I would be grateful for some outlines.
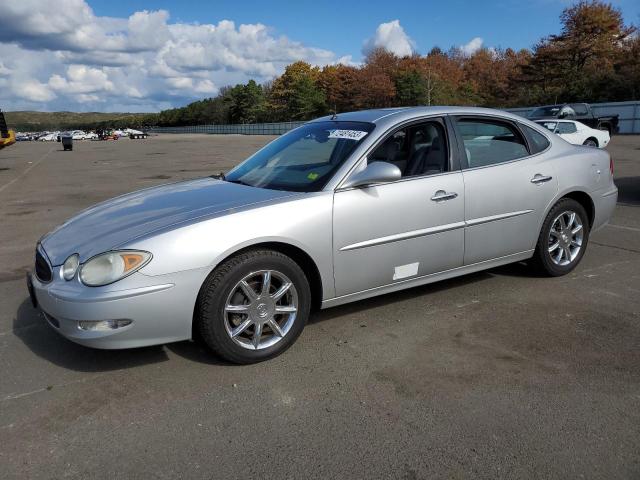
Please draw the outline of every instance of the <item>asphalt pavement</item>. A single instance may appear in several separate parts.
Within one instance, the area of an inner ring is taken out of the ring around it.
[[[39,237],[81,209],[102,200],[143,187],[218,173],[232,166],[271,139],[263,136],[166,135],[146,139],[75,143],[73,152],[63,152],[60,143],[24,142],[0,151],[0,478],[292,478],[489,478],[640,478],[640,136],[616,136],[608,149],[613,155],[620,202],[610,225],[593,235],[581,265],[567,277],[539,278],[521,263],[314,313],[298,342],[281,357],[257,365],[236,366],[223,363],[193,342],[122,351],[99,351],[79,346],[59,336],[29,303],[24,278],[33,261],[34,246]]]

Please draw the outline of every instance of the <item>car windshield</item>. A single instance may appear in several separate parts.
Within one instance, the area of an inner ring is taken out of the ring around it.
[[[227,181],[263,188],[282,190],[310,192],[321,190],[336,171],[350,155],[356,147],[374,128],[374,124],[361,122],[327,121],[310,123],[285,134],[267,145],[225,175]]]
[[[537,123],[540,125],[541,125],[547,129],[552,132],[554,132],[557,126],[557,122],[541,121],[537,122],[535,123]]]
[[[530,115],[530,117],[552,117],[556,116],[559,112],[561,108],[560,106],[548,106],[544,107],[541,107],[534,110]]]

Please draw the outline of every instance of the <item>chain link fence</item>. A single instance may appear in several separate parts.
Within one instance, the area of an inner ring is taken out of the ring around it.
[[[178,134],[183,133],[218,134],[263,135],[280,135],[305,123],[303,120],[296,122],[289,122],[246,124],[204,125],[173,127],[157,127],[149,130],[155,133],[167,133]],[[590,104],[595,115],[600,116],[619,115],[619,134],[640,134],[640,101],[630,101],[628,102],[617,102]],[[526,117],[535,107],[504,109],[508,111]]]
[[[154,133],[160,133],[183,134],[191,133],[206,134],[228,134],[251,135],[280,135],[305,123],[304,121],[294,122],[262,123],[254,124],[201,125],[173,127],[156,127],[149,130]]]

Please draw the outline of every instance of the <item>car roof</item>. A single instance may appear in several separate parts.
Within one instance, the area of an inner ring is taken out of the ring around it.
[[[318,118],[311,122],[330,121],[344,121],[365,122],[378,124],[395,123],[425,116],[438,115],[488,115],[512,119],[522,122],[524,118],[520,116],[504,111],[493,109],[473,107],[431,106],[426,106],[422,107],[407,107],[374,109],[341,113]]]

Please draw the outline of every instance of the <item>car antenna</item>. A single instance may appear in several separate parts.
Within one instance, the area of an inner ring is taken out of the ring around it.
[[[333,114],[332,115],[331,120],[336,120],[337,118],[337,116],[336,105],[334,104]]]

